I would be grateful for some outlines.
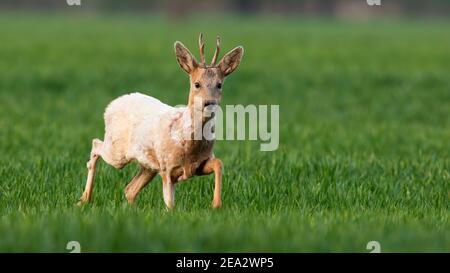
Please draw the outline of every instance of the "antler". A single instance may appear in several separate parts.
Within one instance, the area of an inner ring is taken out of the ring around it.
[[[200,33],[199,38],[199,42],[200,54],[201,64],[204,65],[205,63],[204,50],[205,44],[203,40],[203,35],[204,34]]]
[[[213,58],[211,62],[211,65],[215,65],[220,51],[220,41],[221,41],[219,36],[217,36],[216,43],[216,48]]]

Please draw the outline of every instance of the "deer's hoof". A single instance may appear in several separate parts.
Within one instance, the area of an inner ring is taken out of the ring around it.
[[[218,202],[213,202],[212,204],[212,208],[215,209],[221,208],[222,205],[220,201]]]
[[[90,200],[89,199],[85,194],[83,194],[80,199],[78,203],[76,204],[79,208],[80,207],[88,203],[89,203]]]

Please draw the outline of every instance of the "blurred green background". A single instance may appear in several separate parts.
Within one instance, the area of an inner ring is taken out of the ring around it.
[[[449,197],[450,81],[450,23],[448,19],[449,1],[382,1],[381,7],[370,7],[363,1],[129,1],[81,1],[81,6],[67,6],[64,1],[20,1],[1,1],[0,33],[0,252],[66,252],[67,241],[79,241],[83,252],[251,251],[256,252],[366,252],[367,241],[379,241],[383,252],[450,251]],[[139,196],[136,206],[129,207],[122,190],[138,169],[134,164],[119,171],[101,162],[98,169],[92,204],[82,208],[74,207],[84,187],[91,139],[103,137],[103,110],[109,102],[122,94],[138,91],[155,97],[171,105],[186,104],[188,92],[188,78],[175,61],[173,41],[180,40],[198,55],[197,38],[201,31],[206,37],[206,55],[211,59],[216,34],[222,36],[222,53],[243,44],[245,53],[241,66],[224,84],[223,104],[280,104],[280,148],[274,152],[260,152],[258,141],[217,141],[214,153],[224,161],[223,208],[218,211],[210,209],[213,186],[213,177],[197,177],[177,187],[175,211],[165,212],[160,178],[155,179]]]

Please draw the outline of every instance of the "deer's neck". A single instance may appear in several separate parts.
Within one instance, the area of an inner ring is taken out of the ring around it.
[[[190,128],[190,136],[187,141],[187,149],[194,151],[201,151],[212,150],[214,139],[205,135],[206,131],[204,131],[205,126],[207,122],[211,120],[211,117],[204,116],[202,112],[194,109],[194,107],[188,106],[187,109],[187,115],[184,117],[189,119],[188,123]]]

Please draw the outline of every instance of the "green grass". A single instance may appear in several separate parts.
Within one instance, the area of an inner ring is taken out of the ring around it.
[[[378,240],[382,251],[450,251],[449,199],[450,195],[450,47],[449,22],[382,21],[357,22],[256,18],[219,18],[214,25],[208,19],[171,22],[163,18],[119,16],[113,17],[3,14],[0,20],[0,251],[66,252],[67,241],[78,240],[85,252],[140,251],[185,251],[366,252],[367,241]],[[176,209],[165,212],[160,177],[156,178],[140,195],[136,207],[129,207],[122,191],[137,169],[136,164],[119,171],[101,162],[99,166],[92,204],[81,208],[74,207],[84,187],[91,139],[103,136],[103,110],[110,100],[127,92],[142,91],[173,105],[187,103],[188,80],[175,61],[173,42],[180,39],[197,54],[196,37],[201,30],[205,34],[209,59],[212,53],[215,34],[221,34],[223,52],[241,43],[246,49],[240,68],[225,82],[223,104],[280,104],[280,148],[274,152],[259,152],[259,142],[217,141],[215,153],[224,163],[223,209],[216,211],[210,210],[214,177],[197,177],[179,185],[176,191]]]

